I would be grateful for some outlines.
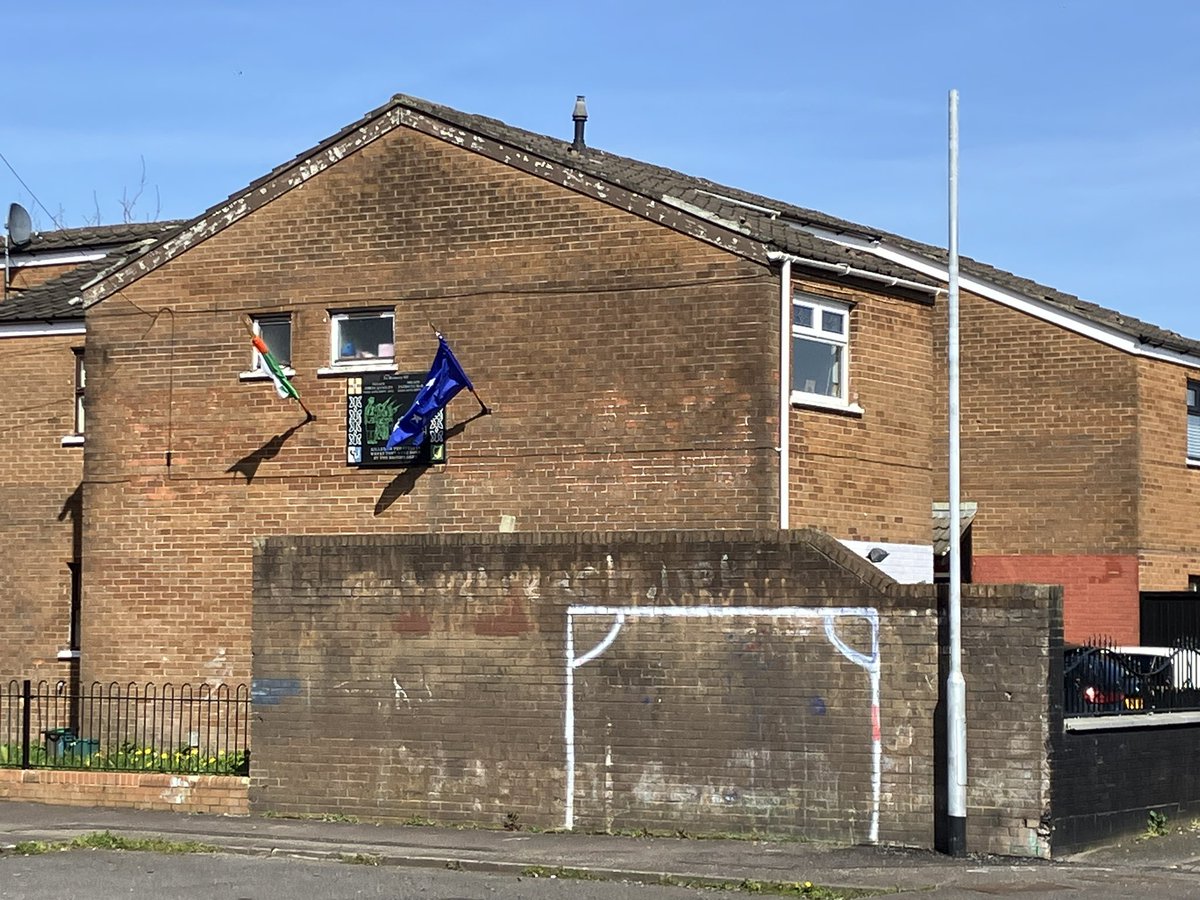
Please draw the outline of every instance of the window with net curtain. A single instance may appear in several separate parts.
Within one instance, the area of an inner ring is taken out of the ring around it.
[[[335,365],[344,365],[366,360],[389,361],[394,358],[394,315],[392,310],[369,310],[334,313],[331,317],[333,350],[332,361]]]
[[[793,298],[792,344],[792,392],[801,394],[843,401],[847,401],[847,365],[849,305],[796,293]]]

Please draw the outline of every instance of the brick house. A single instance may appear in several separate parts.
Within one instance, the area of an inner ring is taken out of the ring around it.
[[[250,601],[253,541],[271,535],[819,527],[906,581],[931,579],[930,499],[935,492],[931,437],[935,279],[752,212],[727,225],[713,219],[730,205],[719,185],[400,96],[217,205],[86,291],[89,373],[83,663],[85,678],[245,679],[250,673]],[[347,394],[380,371],[425,373],[434,347],[430,323],[447,335],[491,413],[463,394],[448,407],[445,464],[375,469],[348,463]],[[276,397],[252,353],[243,322],[248,315],[286,363],[314,421]]]
[[[4,553],[0,563],[0,632],[9,660],[8,674],[54,679],[71,677],[78,652],[78,622],[82,521],[84,345],[84,315],[79,300],[81,287],[177,223],[148,223],[66,229],[36,234],[28,243],[11,249],[8,293],[0,308],[0,471],[0,531],[4,536]]]
[[[280,533],[815,526],[835,536],[901,581],[929,580],[934,564],[928,504],[944,499],[944,418],[942,362],[944,251],[833,217],[406,97],[399,97],[219,204],[86,290],[93,379],[89,472],[87,622],[97,678],[124,671],[177,676],[246,677],[249,538]],[[1187,403],[1200,344],[996,269],[963,259],[963,486],[975,514],[968,534],[974,580],[1064,583],[1068,640],[1099,633],[1137,640],[1137,591],[1186,589],[1200,568],[1188,510],[1200,438],[1187,445],[1188,421],[1200,422],[1200,405]],[[402,470],[366,469],[345,464],[346,381],[379,370],[421,372],[430,356],[429,322],[448,333],[494,413],[471,421],[471,400],[454,402],[447,464]],[[291,357],[296,382],[318,419],[304,424],[267,389],[239,322],[246,314]],[[387,361],[339,358],[334,335],[386,331]],[[66,323],[82,281],[54,289]],[[53,241],[40,247],[41,262],[73,263]],[[203,637],[177,658],[176,626]],[[110,250],[122,234],[89,235]]]

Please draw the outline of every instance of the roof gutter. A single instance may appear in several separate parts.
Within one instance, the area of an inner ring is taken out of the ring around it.
[[[770,261],[782,262],[836,273],[844,277],[851,277],[881,283],[889,287],[899,287],[928,294],[935,298],[945,293],[945,289],[917,282],[877,273],[843,264],[837,264],[801,257],[780,251],[768,251],[767,256]]]

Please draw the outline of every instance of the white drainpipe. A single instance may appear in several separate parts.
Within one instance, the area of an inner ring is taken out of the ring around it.
[[[779,413],[779,528],[787,531],[790,521],[790,491],[789,487],[790,467],[790,362],[792,307],[791,270],[792,258],[783,257],[780,280],[780,358]]]

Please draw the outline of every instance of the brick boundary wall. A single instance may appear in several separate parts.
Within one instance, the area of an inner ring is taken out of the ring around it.
[[[237,776],[186,775],[160,773],[114,772],[50,769],[0,769],[0,800],[87,807],[102,807],[244,816],[249,815],[248,792],[249,778]]]
[[[866,624],[845,619],[835,629],[848,646],[838,649],[821,617],[692,618],[680,608],[871,608],[878,611],[880,788],[877,842],[930,848],[935,840],[935,712],[938,701],[938,602],[933,585],[898,585],[821,531],[788,532],[662,532],[278,537],[256,541],[254,582],[255,752],[249,801],[254,812],[358,815],[366,818],[563,828],[573,811],[575,829],[593,831],[636,829],[763,834],[863,844],[871,840],[872,726],[870,678],[847,650],[870,650]],[[1046,856],[1049,631],[1062,620],[1057,588],[973,585],[963,600],[975,656],[969,665],[970,843],[972,851]],[[567,752],[565,657],[588,662],[573,670],[575,753]],[[588,618],[571,609],[674,609],[617,623],[608,612]],[[573,763],[576,791],[565,790]]]
[[[966,682],[967,756],[967,850],[1013,856],[1050,857],[1052,836],[1051,813],[1052,772],[1048,752],[1057,729],[1061,730],[1063,595],[1061,587],[1012,584],[963,584],[961,613],[962,669]],[[942,646],[948,648],[948,586],[939,586],[943,594]],[[931,751],[940,762],[947,748],[940,720]],[[949,664],[947,649],[939,676],[939,685],[944,687]]]
[[[1151,810],[1165,815],[1173,828],[1200,814],[1200,723],[1082,732],[1061,732],[1053,741],[1053,769],[1054,855],[1058,855],[1145,832]]]

